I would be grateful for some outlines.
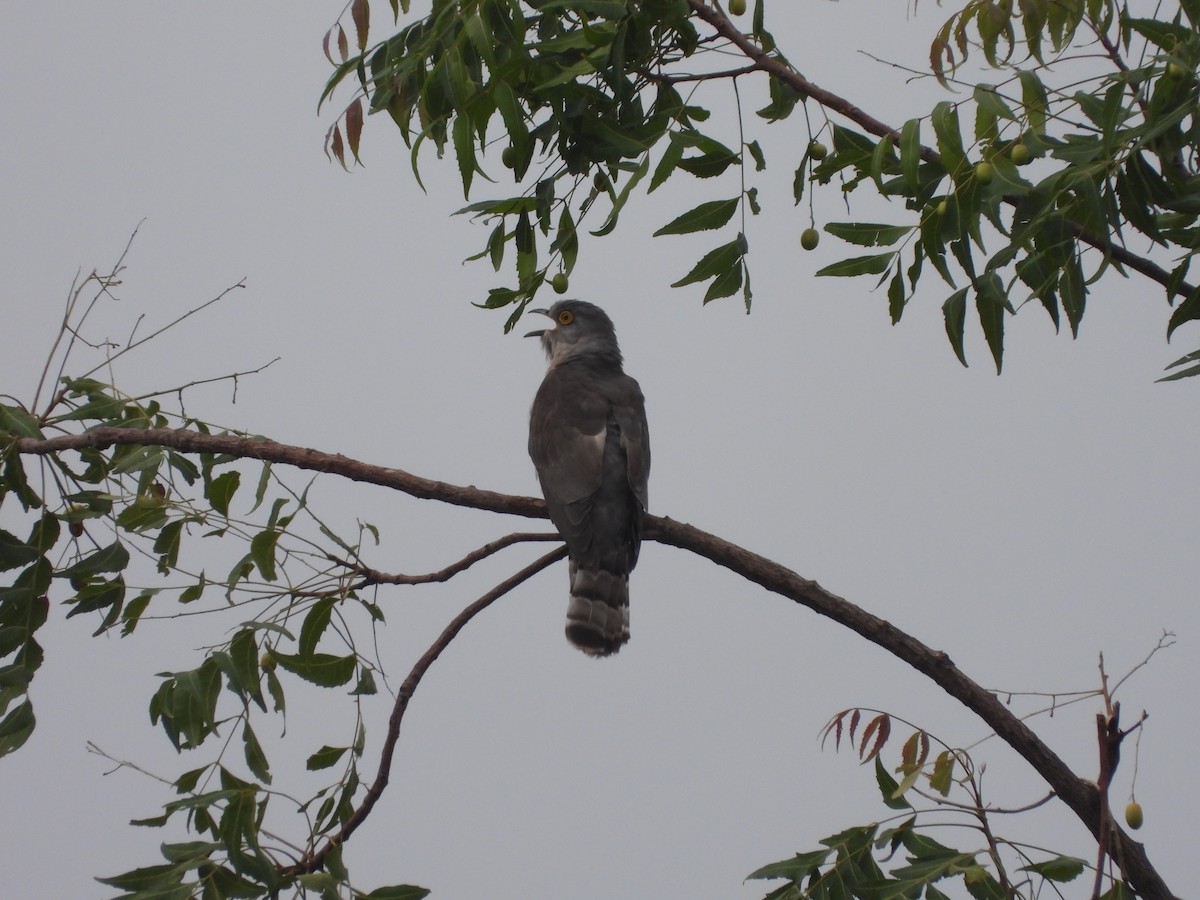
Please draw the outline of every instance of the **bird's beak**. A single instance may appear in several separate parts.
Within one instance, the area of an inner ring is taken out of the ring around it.
[[[526,334],[525,337],[541,337],[546,333],[547,329],[533,331]],[[527,311],[530,312],[550,317],[549,310],[545,309],[532,309]]]

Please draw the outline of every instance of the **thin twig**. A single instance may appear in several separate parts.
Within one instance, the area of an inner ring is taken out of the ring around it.
[[[473,551],[454,563],[434,572],[417,575],[393,574],[380,571],[354,561],[341,559],[331,554],[326,554],[327,559],[362,576],[362,581],[356,584],[355,590],[377,584],[410,585],[445,582],[475,564],[509,546],[520,542],[555,541],[562,540],[558,533],[541,532],[537,533],[516,532],[504,536]]]
[[[281,874],[287,878],[320,870],[327,855],[345,842],[369,815],[388,784],[395,748],[399,735],[401,723],[409,702],[422,678],[432,664],[471,619],[498,599],[543,569],[565,557],[567,548],[559,547],[541,557],[498,585],[461,611],[449,624],[414,666],[400,688],[393,709],[384,741],[378,773],[362,802],[337,832],[328,838],[321,848],[305,855],[298,863],[283,870]]]

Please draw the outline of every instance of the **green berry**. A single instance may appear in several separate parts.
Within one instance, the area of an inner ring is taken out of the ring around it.
[[[807,251],[811,251],[817,247],[820,239],[820,235],[816,228],[810,227],[803,231],[800,240],[802,248]]]

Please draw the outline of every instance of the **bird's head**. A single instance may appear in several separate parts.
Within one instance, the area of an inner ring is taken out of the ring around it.
[[[561,300],[548,309],[534,309],[529,312],[549,317],[555,323],[553,327],[529,332],[526,337],[538,336],[552,365],[577,356],[592,356],[614,360],[619,367],[621,363],[621,356],[612,321],[604,311],[596,305],[580,300]]]

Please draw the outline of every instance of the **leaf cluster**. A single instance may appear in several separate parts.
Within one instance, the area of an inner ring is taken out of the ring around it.
[[[728,229],[733,232],[672,285],[706,284],[704,302],[741,292],[748,307],[751,299],[745,212],[761,208],[757,189],[746,185],[749,160],[757,172],[767,165],[758,140],[731,149],[700,128],[711,114],[699,91],[755,73],[768,101],[757,111],[760,121],[781,128],[799,110],[816,101],[828,117],[833,151],[821,160],[802,152],[794,179],[794,199],[836,182],[845,196],[864,185],[905,211],[897,223],[831,222],[825,230],[859,246],[887,248],[842,259],[819,270],[822,276],[871,275],[886,293],[890,319],[897,323],[930,269],[948,286],[942,314],[949,343],[965,366],[967,322],[976,320],[999,372],[1003,362],[1006,319],[1031,300],[1044,308],[1054,326],[1078,334],[1093,284],[1111,271],[1126,277],[1134,271],[1159,283],[1171,304],[1166,336],[1200,317],[1200,290],[1187,280],[1190,261],[1200,244],[1200,82],[1200,7],[1188,1],[1172,19],[1140,17],[1113,1],[971,0],[950,17],[932,41],[931,70],[944,85],[958,87],[958,69],[976,48],[1002,80],[975,84],[968,99],[939,101],[928,114],[891,128],[851,102],[809,83],[790,65],[765,27],[765,0],[756,3],[751,28],[743,32],[717,8],[689,0],[445,0],[379,43],[368,41],[365,15],[355,15],[360,53],[351,55],[341,24],[335,27],[340,54],[322,99],[344,83],[357,84],[358,95],[331,131],[340,146],[342,125],[357,160],[363,113],[387,112],[412,150],[414,173],[422,143],[454,154],[466,195],[498,146],[521,194],[473,203],[462,209],[492,229],[481,253],[500,272],[508,248],[515,250],[516,287],[495,287],[481,306],[515,306],[509,328],[555,267],[568,274],[578,258],[581,220],[602,200],[608,213],[595,235],[609,234],[639,183],[651,193],[680,171],[707,180],[737,166],[743,184],[734,197],[722,190],[657,230],[656,236]],[[704,63],[716,52],[743,55],[748,65],[720,71]],[[1200,372],[1190,365],[1171,379]]]

